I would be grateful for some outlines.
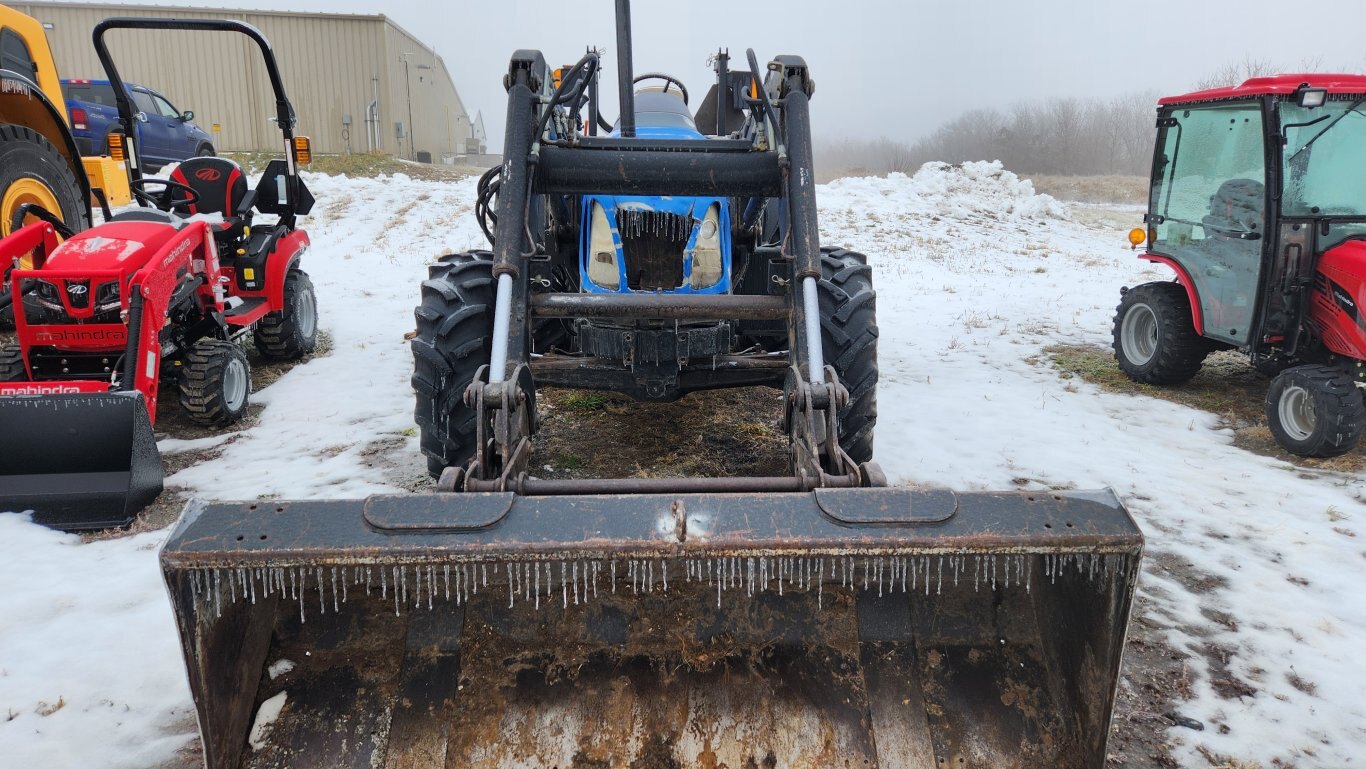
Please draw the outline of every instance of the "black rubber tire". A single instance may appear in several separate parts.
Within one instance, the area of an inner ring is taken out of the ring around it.
[[[1265,406],[1269,426],[1278,444],[1291,453],[1306,457],[1333,457],[1352,451],[1359,443],[1366,421],[1366,400],[1350,374],[1338,368],[1322,365],[1304,365],[1286,369],[1273,379],[1268,392]],[[1305,410],[1297,417],[1297,403]]]
[[[216,339],[200,339],[186,355],[179,377],[180,403],[190,419],[197,424],[214,427],[223,427],[239,421],[246,413],[251,389],[250,368],[246,354],[240,344]],[[240,381],[234,377],[246,377]]]
[[[318,326],[316,295],[310,278],[303,270],[291,269],[286,276],[284,288],[284,310],[265,315],[253,331],[253,343],[259,353],[265,358],[271,360],[297,360],[311,353],[316,349]]]
[[[6,344],[0,347],[0,382],[26,381],[28,378],[20,346],[13,344]]]
[[[1195,331],[1191,307],[1185,288],[1176,282],[1159,282],[1139,285],[1124,293],[1115,315],[1112,332],[1114,352],[1121,370],[1134,381],[1158,385],[1172,385],[1188,381],[1198,372],[1211,349],[1210,343]],[[1150,354],[1145,357],[1143,349],[1129,349],[1134,343],[1133,334],[1126,334],[1125,324],[1143,323],[1148,312],[1155,333]]]
[[[217,155],[212,145],[208,144],[201,144],[196,150],[195,157],[213,157]]]
[[[872,281],[872,270],[863,254],[841,249],[822,248],[822,276],[818,284],[823,352],[827,364],[833,367],[850,395],[849,403],[840,411],[840,445],[856,463],[866,462],[872,459],[874,430],[877,418],[876,391],[878,378],[877,347],[876,297]]]
[[[58,203],[61,210],[51,212],[57,215],[76,233],[89,227],[88,211],[81,201],[81,187],[75,174],[65,157],[42,135],[26,127],[10,124],[0,124],[0,201],[12,184],[23,178],[33,179],[44,185]],[[0,297],[8,294],[10,264],[0,268]],[[8,306],[0,311],[0,328],[11,328],[13,323],[13,308]],[[12,212],[0,210],[0,235],[9,235]]]
[[[487,364],[490,357],[495,295],[495,281],[492,274],[493,256],[488,250],[442,256],[438,263],[429,268],[429,278],[421,285],[421,303],[414,309],[418,333],[411,343],[414,360],[414,372],[411,381],[416,397],[415,420],[419,428],[421,451],[427,456],[429,473],[436,479],[447,466],[464,466],[474,454],[477,428],[476,413],[464,403],[463,394],[480,366]]]

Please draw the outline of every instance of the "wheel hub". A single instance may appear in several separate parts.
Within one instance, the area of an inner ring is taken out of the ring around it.
[[[26,204],[36,204],[60,217],[62,212],[54,193],[40,180],[29,178],[19,178],[7,187],[0,202],[0,227],[0,236],[8,236],[11,231],[11,221],[19,206]],[[25,218],[24,225],[38,220],[31,216]]]
[[[223,385],[225,406],[231,411],[235,412],[241,409],[247,397],[247,389],[248,377],[245,364],[239,359],[234,358],[228,362],[224,370]]]
[[[1136,365],[1144,365],[1152,359],[1156,351],[1158,343],[1158,325],[1155,313],[1148,304],[1136,304],[1126,313],[1121,325],[1121,343],[1127,357]]]
[[[1282,392],[1278,405],[1278,415],[1282,426],[1289,437],[1296,441],[1304,441],[1310,438],[1317,424],[1312,395],[1303,386],[1291,385]]]
[[[312,292],[304,292],[300,297],[295,310],[297,317],[296,323],[300,336],[304,339],[309,339],[314,335],[317,323],[316,302]]]

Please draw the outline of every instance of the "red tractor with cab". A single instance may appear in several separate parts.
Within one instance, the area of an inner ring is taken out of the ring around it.
[[[14,300],[17,343],[0,346],[0,509],[33,510],[36,521],[69,531],[126,525],[162,491],[162,469],[152,430],[162,384],[178,389],[180,405],[191,420],[214,428],[232,424],[245,415],[252,377],[243,343],[248,334],[264,359],[298,359],[315,349],[318,316],[312,284],[299,263],[310,242],[295,220],[309,211],[314,201],[297,173],[297,164],[308,160],[308,139],[292,135],[295,120],[269,43],[257,29],[234,20],[116,19],[102,21],[94,31],[95,46],[116,94],[126,93],[103,39],[111,29],[229,30],[247,35],[261,48],[274,93],[287,158],[270,162],[254,190],[236,162],[212,156],[184,161],[167,179],[141,177],[136,160],[129,163],[132,190],[140,206],[117,213],[105,210],[103,224],[75,234],[53,213],[32,204],[26,213],[38,219],[0,241],[0,264],[28,264],[9,274],[10,290],[0,301]],[[117,101],[123,127],[133,126],[134,110],[126,98]],[[137,158],[132,131],[113,135]]]
[[[1140,258],[1170,266],[1177,279],[1125,288],[1114,320],[1113,347],[1121,369],[1135,381],[1161,385],[1179,384],[1193,378],[1209,352],[1233,348],[1247,353],[1256,369],[1273,377],[1266,400],[1266,416],[1277,442],[1290,453],[1312,457],[1337,456],[1355,448],[1366,425],[1366,310],[1366,86],[1366,75],[1291,74],[1251,79],[1240,85],[1161,99],[1146,228],[1130,233],[1133,244],[1149,243]]]

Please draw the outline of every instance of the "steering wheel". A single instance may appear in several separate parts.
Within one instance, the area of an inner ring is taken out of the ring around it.
[[[192,205],[198,202],[200,198],[200,194],[188,185],[167,179],[146,177],[130,182],[130,192],[141,202],[158,209],[168,211],[175,207]],[[144,185],[158,185],[163,188],[158,196],[146,191]],[[178,196],[174,193],[183,193],[183,197]]]
[[[680,80],[673,76],[663,73],[650,72],[634,77],[633,84],[638,84],[646,80],[656,79],[665,81],[663,92],[667,93],[670,85],[676,85],[681,92],[682,98],[685,105],[689,103],[689,95],[685,85]]]

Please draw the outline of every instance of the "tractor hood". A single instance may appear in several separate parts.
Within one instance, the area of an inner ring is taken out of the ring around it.
[[[177,231],[173,225],[150,222],[112,222],[78,234],[62,243],[47,260],[47,268],[55,270],[118,270],[128,274],[142,267]]]

